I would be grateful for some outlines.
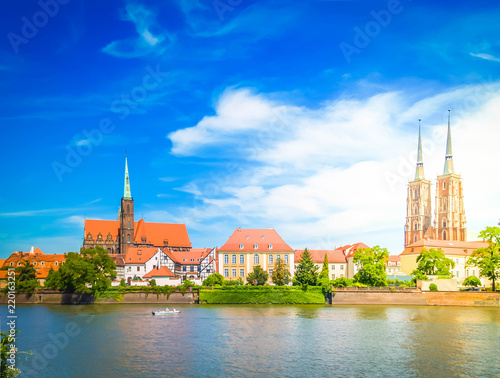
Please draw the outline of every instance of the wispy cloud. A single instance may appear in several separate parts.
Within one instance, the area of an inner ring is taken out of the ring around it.
[[[84,211],[86,208],[54,208],[52,209],[48,209],[32,210],[13,212],[0,213],[0,217],[28,217],[39,216],[58,215],[70,212],[79,211]]]
[[[121,16],[122,20],[134,23],[138,36],[134,38],[130,38],[114,41],[105,46],[102,51],[110,55],[121,58],[135,58],[151,54],[160,55],[165,51],[171,41],[172,37],[165,31],[159,32],[154,32],[151,30],[160,30],[160,27],[156,19],[156,15],[152,10],[148,9],[142,5],[134,3],[128,3],[125,8],[125,13]]]
[[[480,58],[486,60],[498,62],[500,62],[500,58],[498,58],[492,55],[485,53],[472,53],[471,51],[470,55],[474,57]]]

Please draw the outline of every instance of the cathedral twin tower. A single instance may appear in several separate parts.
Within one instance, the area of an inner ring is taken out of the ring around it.
[[[419,125],[418,155],[415,179],[408,184],[407,211],[405,230],[405,247],[422,239],[435,240],[466,241],[466,224],[461,176],[454,172],[452,153],[450,117],[450,109],[448,115],[448,127],[447,142],[444,172],[437,177],[436,188],[434,224],[431,220],[431,180],[425,180],[423,164],[421,134]]]

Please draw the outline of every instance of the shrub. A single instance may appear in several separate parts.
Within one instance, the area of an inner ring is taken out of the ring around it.
[[[463,283],[466,286],[472,286],[474,287],[481,286],[481,281],[475,276],[470,276],[466,278]]]
[[[242,286],[244,283],[241,277],[236,280],[224,280],[222,284],[224,286]]]
[[[156,284],[156,280],[154,279],[152,279],[149,281],[149,285],[155,287],[153,286],[157,286]]]
[[[124,279],[121,279],[119,286],[122,287],[126,287],[126,283]]]
[[[431,283],[429,286],[429,290],[432,291],[438,291],[438,288],[436,284],[435,283]]]
[[[222,285],[224,281],[224,279],[222,275],[218,273],[212,273],[203,281],[202,285],[205,286],[209,286]]]
[[[353,285],[353,281],[352,279],[348,279],[344,277],[340,277],[331,281],[331,285],[335,287],[344,287],[351,286]]]

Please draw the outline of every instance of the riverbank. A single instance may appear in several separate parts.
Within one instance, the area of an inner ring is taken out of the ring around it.
[[[64,293],[43,290],[30,295],[20,293],[16,294],[16,304],[170,304],[315,304],[325,304],[325,300],[320,287],[311,287],[306,291],[293,287],[278,288],[274,287],[254,287],[244,286],[242,287],[206,289],[188,289],[184,294],[178,290],[167,295],[150,292],[133,292],[123,293],[118,303],[114,298],[101,299],[97,300],[90,294]],[[392,291],[387,289],[365,291],[348,288],[344,288],[333,293],[331,301],[331,305],[396,305],[445,306],[500,307],[500,293],[484,292],[421,292],[415,289],[411,290]],[[6,305],[8,301],[7,294],[0,293],[0,303]]]

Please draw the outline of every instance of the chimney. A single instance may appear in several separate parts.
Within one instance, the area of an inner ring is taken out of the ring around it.
[[[28,253],[33,254],[34,254],[34,246],[31,246],[30,252]]]

